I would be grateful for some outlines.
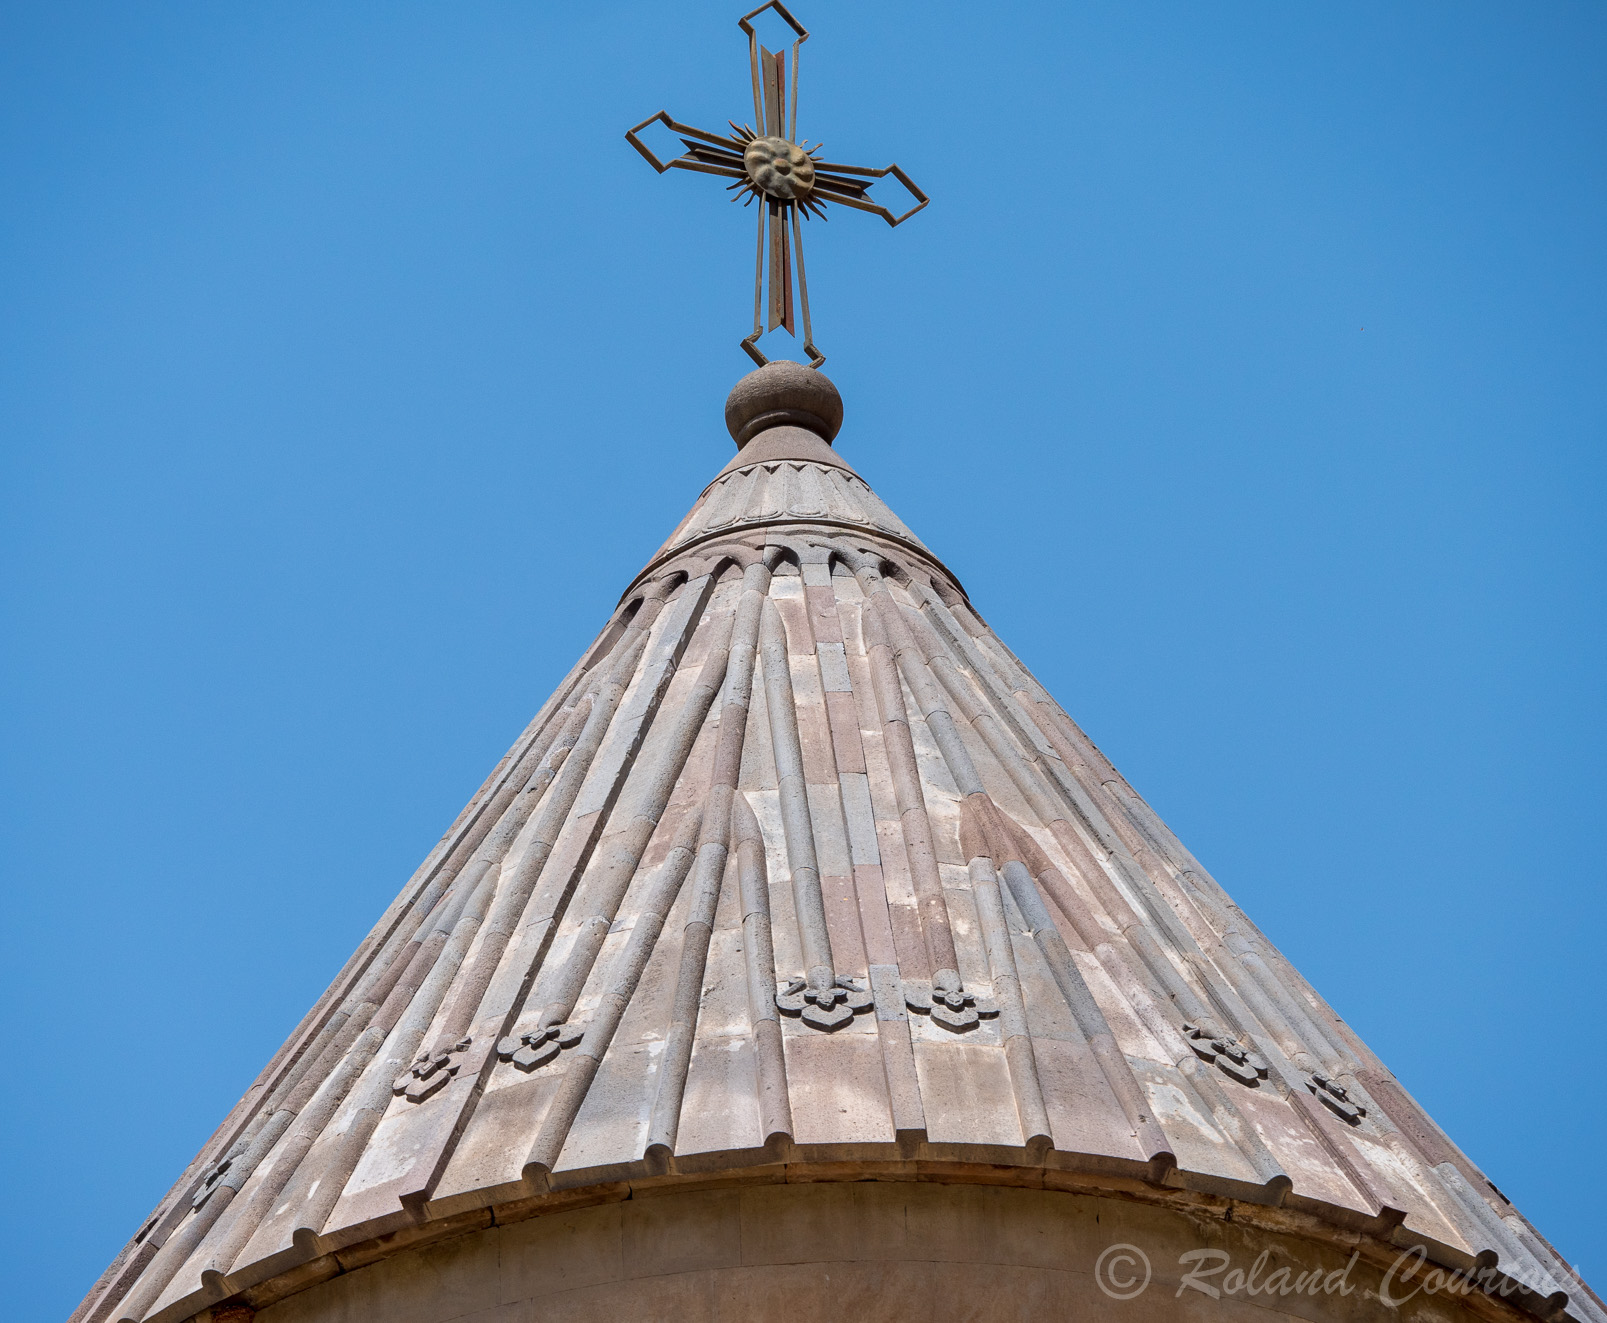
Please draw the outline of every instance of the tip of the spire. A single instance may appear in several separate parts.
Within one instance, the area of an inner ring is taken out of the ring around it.
[[[725,423],[739,450],[762,431],[779,426],[799,426],[815,433],[829,444],[837,434],[843,421],[843,402],[833,382],[817,370],[789,361],[775,360],[743,377],[732,390],[725,405]]]

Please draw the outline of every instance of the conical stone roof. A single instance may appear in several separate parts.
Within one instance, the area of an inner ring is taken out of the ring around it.
[[[818,373],[774,363],[739,386],[727,420],[742,446],[622,598],[614,615],[302,1023],[75,1315],[84,1320],[180,1320],[242,1293],[258,1304],[421,1241],[534,1214],[605,1187],[774,1170],[929,1180],[989,1178],[1072,1190],[1080,1181],[1189,1192],[1276,1208],[1407,1247],[1450,1267],[1497,1263],[1536,1313],[1607,1323],[1607,1314],[1541,1238],[1268,941],[987,626],[950,572],[831,448],[842,405]]]

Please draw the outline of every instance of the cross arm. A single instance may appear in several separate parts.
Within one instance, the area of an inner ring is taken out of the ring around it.
[[[662,110],[626,132],[626,139],[658,173],[662,174],[672,167],[734,178],[746,178],[746,171],[742,168],[740,150],[734,150],[733,140],[680,123]],[[638,135],[654,123],[662,123],[681,138],[689,149],[687,153],[666,162],[660,160]],[[713,152],[709,147],[720,149]]]
[[[881,216],[893,228],[927,206],[930,199],[895,162],[884,168],[859,167],[820,161],[816,167],[815,194],[833,202]],[[869,183],[860,184],[855,178],[831,179],[832,174],[870,180],[890,176],[896,179],[916,201],[914,206],[896,217],[890,210],[872,201],[868,195]]]

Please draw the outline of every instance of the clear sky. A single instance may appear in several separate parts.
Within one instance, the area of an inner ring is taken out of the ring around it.
[[[1581,1159],[1602,1144],[1603,425],[1607,418],[1607,11],[1596,0],[985,5],[797,0],[809,25],[798,127],[841,160],[903,164],[934,201],[900,230],[842,211],[807,231],[816,328],[848,407],[839,448],[958,575],[983,613],[1267,932],[1561,1251],[1607,1285],[1607,1213]],[[0,1093],[8,1317],[61,1319],[193,1155],[600,625],[621,590],[731,452],[720,418],[751,304],[752,222],[705,177],[652,174],[621,134],[658,108],[710,128],[749,112],[738,4],[8,2],[0,5],[0,406],[7,1087]]]

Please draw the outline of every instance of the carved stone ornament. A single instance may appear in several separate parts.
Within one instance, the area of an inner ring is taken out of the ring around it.
[[[964,1032],[977,1026],[981,1017],[992,1017],[1000,1013],[997,1004],[990,998],[979,997],[963,989],[959,976],[954,970],[940,970],[931,984],[921,980],[903,980],[904,1000],[910,1009],[930,1016],[933,1021],[954,1032]]]
[[[808,151],[782,137],[757,137],[748,142],[744,151],[744,165],[752,182],[769,197],[790,200],[808,195],[814,186],[815,164]]]
[[[1314,1073],[1307,1077],[1307,1088],[1326,1106],[1349,1125],[1359,1125],[1361,1117],[1366,1115],[1366,1109],[1351,1099],[1345,1086],[1323,1074]]]
[[[192,1200],[192,1208],[198,1210],[204,1205],[216,1190],[233,1163],[245,1152],[246,1143],[242,1140],[237,1142],[225,1154],[208,1168]]]
[[[561,1049],[576,1046],[584,1035],[584,1026],[566,1023],[538,1028],[521,1034],[504,1037],[497,1045],[497,1053],[501,1059],[510,1061],[520,1070],[530,1072],[557,1058]]]
[[[1197,1056],[1248,1087],[1257,1087],[1261,1079],[1267,1078],[1270,1066],[1260,1055],[1243,1047],[1238,1041],[1222,1036],[1217,1036],[1199,1026],[1186,1023],[1182,1027],[1184,1037]]]
[[[844,976],[836,978],[833,985],[821,989],[811,988],[803,978],[789,980],[782,984],[775,998],[777,1007],[786,1014],[801,1016],[803,1022],[815,1028],[829,1032],[849,1023],[855,1013],[871,1009],[874,995],[857,980]]]
[[[393,1091],[416,1103],[426,1100],[448,1084],[456,1074],[459,1067],[461,1054],[469,1047],[471,1039],[466,1036],[453,1045],[449,1050],[441,1052],[426,1051],[419,1056],[408,1070],[393,1082]]]

